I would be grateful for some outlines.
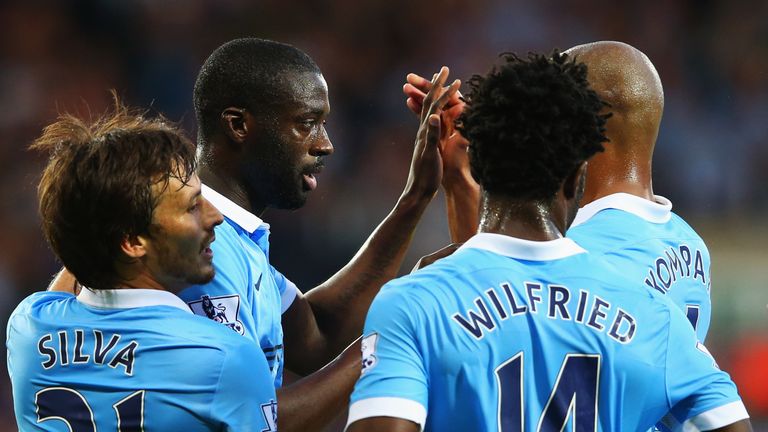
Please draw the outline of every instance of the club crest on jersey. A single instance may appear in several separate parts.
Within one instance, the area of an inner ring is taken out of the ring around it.
[[[377,362],[377,358],[375,354],[377,339],[378,341],[378,335],[376,332],[362,338],[361,346],[362,356],[362,369],[361,374],[364,374],[370,370],[375,366]]]
[[[200,300],[189,302],[189,306],[195,314],[208,317],[210,319],[223,324],[242,335],[244,334],[244,327],[242,322],[238,318],[239,314],[240,300],[239,295],[234,295],[215,297],[211,297],[207,295],[203,295]]]
[[[261,408],[263,417],[267,427],[266,429],[262,429],[261,432],[272,432],[277,431],[277,403],[274,401],[270,401],[269,403],[261,404]]]

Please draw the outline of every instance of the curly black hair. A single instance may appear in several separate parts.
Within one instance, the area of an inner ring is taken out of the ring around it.
[[[599,113],[606,105],[589,86],[587,80],[587,66],[569,58],[556,50],[549,56],[531,52],[525,60],[512,53],[502,53],[503,64],[496,66],[485,76],[474,75],[468,82],[470,89],[467,98],[467,105],[458,123],[458,129],[470,142],[469,150],[471,173],[486,192],[500,194],[517,199],[550,202],[566,177],[584,161],[603,149],[605,126],[609,114]]]

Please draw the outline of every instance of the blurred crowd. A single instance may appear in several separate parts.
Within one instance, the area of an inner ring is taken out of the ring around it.
[[[588,0],[490,1],[410,1],[304,0],[300,2],[219,0],[79,0],[57,1],[13,0],[0,3],[0,225],[0,316],[4,334],[6,317],[21,298],[44,287],[58,266],[40,234],[34,189],[44,159],[25,148],[59,112],[100,113],[110,105],[109,89],[116,89],[128,104],[148,108],[182,124],[192,137],[196,132],[191,94],[198,67],[215,47],[235,37],[258,36],[295,44],[315,58],[329,83],[332,112],[327,129],[336,148],[307,207],[296,212],[269,212],[264,216],[273,229],[272,261],[291,279],[308,289],[342,266],[394,204],[405,182],[417,120],[406,110],[401,88],[407,71],[428,75],[446,63],[455,77],[466,79],[474,73],[484,73],[500,52],[550,51],[596,40],[621,40],[643,50],[657,67],[666,91],[666,106],[654,164],[654,190],[672,200],[676,211],[688,219],[727,221],[752,229],[749,221],[765,219],[768,206],[768,2],[752,0],[669,0],[664,2]],[[420,228],[407,264],[449,241],[439,196]],[[0,430],[14,430],[9,382],[4,373],[0,374]],[[768,417],[768,389],[756,395],[753,412]],[[767,343],[759,331],[749,343]],[[725,352],[725,357],[739,360],[741,353]],[[768,384],[765,365],[761,367],[763,382]]]

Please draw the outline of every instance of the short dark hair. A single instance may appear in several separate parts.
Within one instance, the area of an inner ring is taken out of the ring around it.
[[[39,208],[44,235],[56,255],[83,285],[96,289],[113,288],[118,281],[114,263],[125,257],[120,250],[120,242],[127,236],[148,234],[159,193],[153,193],[153,185],[160,185],[160,192],[168,187],[170,177],[174,177],[186,184],[197,168],[195,146],[180,129],[163,118],[145,118],[143,113],[126,108],[115,98],[115,110],[89,123],[70,114],[60,115],[57,121],[46,127],[29,149],[46,151],[50,156],[38,187]]]
[[[229,106],[243,107],[253,112],[260,113],[280,102],[281,90],[285,88],[285,73],[306,72],[320,73],[320,69],[308,55],[297,48],[287,44],[258,38],[244,38],[230,41],[215,49],[202,66],[197,78],[194,89],[194,104],[199,130],[197,143],[202,144],[217,131],[220,113]]]
[[[459,130],[469,140],[470,165],[472,174],[486,192],[502,194],[517,199],[549,202],[555,195],[563,180],[584,161],[603,149],[602,142],[608,141],[604,134],[607,115],[599,113],[606,105],[588,85],[586,65],[568,59],[567,55],[555,51],[549,56],[532,53],[525,59],[509,53],[502,54],[503,64],[496,66],[485,76],[474,75],[469,81],[468,104],[459,120]]]

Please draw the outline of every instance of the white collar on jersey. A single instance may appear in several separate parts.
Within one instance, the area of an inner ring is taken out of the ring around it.
[[[596,200],[580,208],[571,226],[572,227],[576,226],[585,222],[602,210],[607,209],[618,209],[635,215],[652,223],[665,223],[669,221],[671,216],[672,203],[666,198],[658,195],[654,195],[655,202],[633,195],[625,193],[615,193]]]
[[[564,237],[559,239],[548,241],[531,241],[494,233],[478,233],[464,243],[459,249],[470,248],[485,250],[513,258],[534,261],[549,261],[587,252],[572,240]]]
[[[176,295],[167,291],[152,289],[122,289],[94,290],[84,287],[77,296],[78,301],[89,306],[107,309],[127,309],[150,306],[157,306],[162,305],[175,307],[192,314],[192,312],[188,305]]]
[[[202,195],[209,201],[225,216],[234,222],[250,234],[253,234],[259,227],[264,226],[267,230],[270,226],[262,221],[260,218],[244,209],[223,195],[204,184],[201,185]]]

